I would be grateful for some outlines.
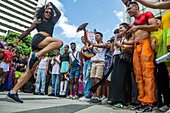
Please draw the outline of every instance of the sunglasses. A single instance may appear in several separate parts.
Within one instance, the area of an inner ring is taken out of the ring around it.
[[[52,15],[52,12],[45,11],[45,13]]]

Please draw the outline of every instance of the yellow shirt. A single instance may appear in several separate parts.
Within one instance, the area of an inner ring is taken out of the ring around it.
[[[150,38],[151,40],[152,41],[155,37],[157,40],[158,45],[155,46],[155,51],[157,54],[159,47],[159,45],[162,40],[163,30],[159,28],[158,31],[151,32]]]
[[[167,13],[162,16],[162,21],[161,26],[163,30],[170,28],[170,9]]]

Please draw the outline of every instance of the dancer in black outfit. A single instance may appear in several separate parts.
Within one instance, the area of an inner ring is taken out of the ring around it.
[[[7,98],[15,102],[23,103],[23,101],[19,99],[17,92],[29,79],[34,73],[34,71],[36,67],[39,63],[41,61],[41,57],[45,54],[51,51],[59,48],[62,47],[63,43],[61,40],[57,39],[52,37],[54,26],[57,22],[59,19],[61,15],[60,11],[52,4],[54,3],[49,2],[49,3],[39,9],[36,14],[36,19],[33,23],[30,28],[29,28],[24,32],[22,34],[18,39],[14,40],[14,43],[18,44],[23,38],[27,36],[30,32],[36,28],[38,32],[38,34],[34,35],[34,36],[31,42],[32,50],[33,51],[30,56],[29,64],[29,68],[24,74],[21,78],[20,80],[10,92],[8,93]],[[54,13],[56,13],[56,16],[54,16]]]

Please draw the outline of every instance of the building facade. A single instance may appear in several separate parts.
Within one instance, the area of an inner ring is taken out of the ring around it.
[[[35,14],[37,7],[41,7],[45,2],[47,0],[0,0],[0,36],[4,36],[11,32],[21,33],[25,31],[26,29],[30,27],[33,22],[35,18]],[[32,33],[37,31],[32,31],[30,35],[32,36]]]
[[[161,16],[167,12],[167,10],[153,9],[149,8],[144,6],[139,3],[138,2],[139,6],[139,9],[141,13],[145,13],[145,12],[149,11],[153,13],[155,17]],[[133,17],[131,18],[128,14],[126,10],[126,6],[124,4],[123,11],[123,22],[125,22],[131,24],[133,23],[135,19]],[[162,2],[162,0],[150,0],[148,1],[158,2]]]

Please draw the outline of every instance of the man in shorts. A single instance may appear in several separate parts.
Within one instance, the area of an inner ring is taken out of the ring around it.
[[[107,43],[103,43],[102,38],[103,40],[103,34],[99,32],[98,31],[95,35],[95,39],[97,43],[97,44],[94,43],[89,40],[88,39],[86,34],[86,30],[84,27],[83,31],[84,29],[84,35],[86,42],[88,42],[97,52],[97,54],[93,57],[91,59],[93,63],[92,64],[91,73],[90,77],[91,77],[93,81],[93,85],[100,81],[101,80],[104,73],[105,61],[105,54],[107,46]],[[93,96],[90,101],[87,102],[96,103],[101,103],[101,98],[100,100],[101,94],[100,96],[101,92],[101,87],[100,85],[97,89],[96,94],[93,94]]]
[[[70,53],[71,61],[72,59],[71,65],[71,69],[69,74],[70,82],[70,95],[66,98],[69,99],[76,99],[80,98],[78,96],[78,85],[79,87],[78,80],[79,78],[82,73],[83,65],[82,59],[82,55],[80,51],[76,51],[76,45],[73,41],[70,45],[71,45],[72,53]],[[75,78],[75,88],[76,92],[74,98],[73,95],[73,81]]]

